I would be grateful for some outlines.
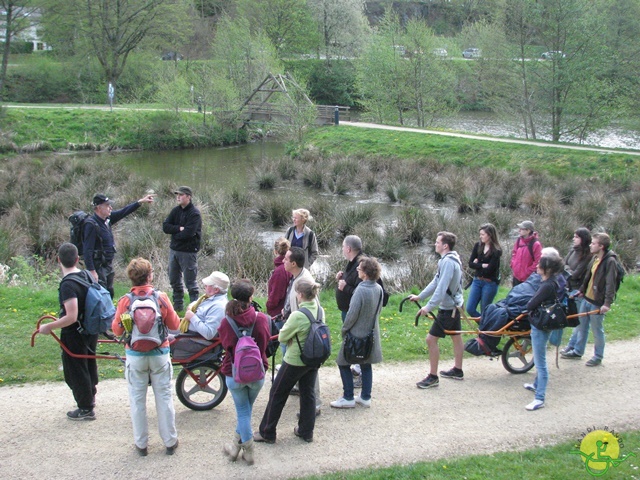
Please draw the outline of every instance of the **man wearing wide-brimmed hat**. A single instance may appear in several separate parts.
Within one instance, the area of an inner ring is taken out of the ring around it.
[[[181,186],[174,191],[178,205],[172,209],[170,213],[163,223],[163,232],[171,236],[168,271],[170,284],[173,290],[173,296],[174,310],[179,311],[184,310],[184,287],[185,283],[189,295],[190,301],[194,302],[198,299],[199,293],[197,282],[197,253],[200,248],[202,221],[200,211],[193,205],[192,200],[193,193],[191,188],[187,186]]]
[[[113,211],[112,206],[113,202],[106,194],[97,194],[93,197],[92,204],[95,213],[87,219],[83,228],[83,257],[86,269],[92,274],[94,278],[110,292],[112,299],[114,295],[113,283],[115,274],[113,268],[113,262],[116,252],[115,243],[112,231],[112,225],[134,212],[144,203],[152,203],[155,195],[149,194],[119,210]]]

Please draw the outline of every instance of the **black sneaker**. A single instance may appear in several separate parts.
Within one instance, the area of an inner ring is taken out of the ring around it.
[[[581,359],[582,356],[576,353],[575,350],[571,350],[565,353],[560,353],[560,354],[563,359]]]
[[[145,457],[148,455],[148,451],[147,447],[142,448],[135,445],[136,450],[139,456],[144,457]]]
[[[70,420],[77,421],[91,421],[96,419],[93,409],[89,410],[79,409],[75,409],[77,410],[67,412],[67,416]]]
[[[425,389],[429,388],[436,387],[439,385],[439,379],[437,376],[433,376],[430,374],[421,381],[416,383],[416,386],[421,389]]]
[[[173,455],[178,447],[179,446],[179,442],[177,439],[176,442],[173,446],[169,447],[166,447],[166,455]]]
[[[463,371],[454,367],[454,368],[451,369],[447,371],[441,371],[439,372],[440,376],[457,380],[463,380],[464,376]]]

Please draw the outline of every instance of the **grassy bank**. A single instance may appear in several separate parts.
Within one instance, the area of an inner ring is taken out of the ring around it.
[[[53,281],[50,287],[39,289],[0,286],[0,339],[0,385],[18,384],[36,381],[59,381],[63,379],[60,363],[59,347],[52,338],[38,335],[33,349],[28,345],[39,316],[49,314],[57,315],[57,287]],[[397,308],[404,295],[393,295],[381,314],[380,323],[383,355],[386,362],[424,361],[426,366],[427,352],[424,340],[432,322],[422,318],[418,328],[414,327],[414,319],[418,308],[412,305],[405,305],[401,314]],[[611,311],[607,316],[607,340],[612,341],[631,338],[640,334],[640,318],[636,312],[640,311],[640,276],[632,276],[625,280]],[[331,329],[334,348],[328,365],[334,364],[340,342],[341,317],[335,303],[334,291],[326,289],[322,292],[321,303],[325,309],[327,322]],[[100,361],[100,378],[117,378],[122,376],[122,367],[118,361]],[[443,359],[452,359],[452,343],[447,340],[440,344]],[[127,285],[118,284],[116,293],[117,297],[127,292]],[[497,299],[505,297],[509,289],[502,285]],[[499,363],[487,362],[487,368],[503,369]],[[106,350],[122,353],[122,348],[110,346]],[[425,372],[416,371],[416,379]],[[258,298],[259,303],[265,304],[264,298]],[[465,340],[473,336],[465,334]],[[414,288],[413,293],[418,293],[418,288]],[[470,323],[463,328],[472,328]],[[564,338],[568,341],[568,331]]]
[[[413,159],[420,162],[428,162],[435,161],[442,164],[468,168],[482,167],[506,170],[512,172],[524,170],[543,171],[562,178],[597,176],[601,179],[636,180],[640,178],[640,157],[622,154],[609,154],[577,150],[555,149],[551,147],[539,148],[523,145],[475,140],[424,134],[341,126],[337,128],[315,129],[308,134],[307,140],[326,154],[338,153],[360,157],[393,157],[401,159]]]
[[[246,131],[224,127],[215,123],[211,116],[207,116],[207,124],[203,124],[203,116],[190,113],[177,113],[168,111],[156,111],[91,109],[29,108],[22,109],[11,108],[4,110],[4,114],[0,121],[0,153],[44,151],[67,149],[85,150],[150,149],[156,150],[165,149],[196,148],[220,146],[244,142],[246,138]]]
[[[553,446],[541,447],[519,452],[501,452],[490,455],[480,455],[459,457],[377,469],[373,468],[345,471],[328,475],[304,477],[308,480],[355,480],[365,478],[371,480],[448,479],[482,480],[489,479],[505,479],[536,480],[541,478],[552,479],[582,479],[595,478],[595,474],[589,475],[580,456],[570,452],[577,450],[575,445],[580,438],[580,426],[576,426],[576,438],[572,441],[565,441]],[[637,457],[640,453],[640,432],[632,431],[620,433],[626,447],[620,451],[620,459],[623,455],[634,454],[634,457],[628,458],[617,466],[610,466],[607,472],[602,472],[603,478],[610,480],[637,479]],[[486,439],[490,443],[490,433]]]

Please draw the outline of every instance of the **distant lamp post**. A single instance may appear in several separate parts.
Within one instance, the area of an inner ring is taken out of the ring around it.
[[[115,89],[111,82],[109,82],[108,87],[108,96],[110,107],[111,112],[113,107],[113,102],[115,94]]]

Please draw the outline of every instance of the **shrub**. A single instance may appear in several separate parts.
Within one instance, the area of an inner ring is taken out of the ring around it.
[[[343,238],[348,235],[353,234],[357,226],[369,223],[373,223],[376,217],[377,209],[374,205],[356,205],[358,206],[348,208],[338,211],[337,227],[338,231]]]
[[[261,204],[253,211],[260,220],[270,222],[273,227],[276,228],[286,225],[291,217],[292,208],[290,199],[289,199],[279,195],[277,196],[271,196],[262,199]]]
[[[421,244],[429,227],[431,214],[421,208],[413,207],[409,207],[402,210],[399,216],[397,229],[398,231],[398,236],[406,243],[413,246]]]
[[[579,202],[573,205],[573,216],[576,220],[578,224],[585,226],[587,228],[592,229],[597,226],[598,223],[602,217],[607,211],[609,205],[607,193],[597,190],[592,190],[584,195]]]
[[[258,170],[255,175],[256,177],[256,181],[257,185],[260,190],[270,190],[274,188],[276,184],[276,177],[275,173],[270,171]]]

